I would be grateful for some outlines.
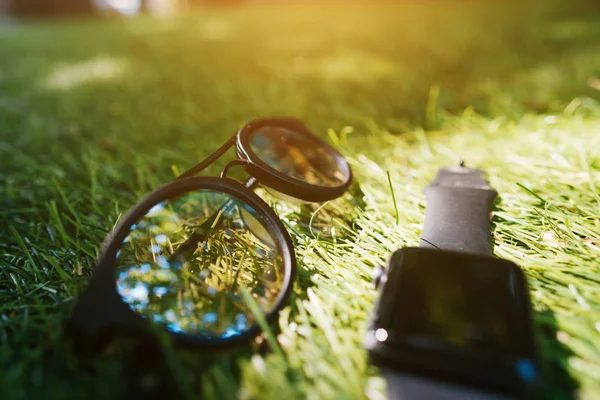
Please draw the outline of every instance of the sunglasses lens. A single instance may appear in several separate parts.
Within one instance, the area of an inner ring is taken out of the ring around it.
[[[155,205],[145,216],[132,226],[119,251],[116,262],[116,276],[117,290],[123,300],[134,311],[155,323],[165,326],[169,331],[207,338],[222,339],[240,335],[256,325],[250,306],[256,306],[266,313],[273,310],[283,286],[285,273],[283,259],[277,238],[262,216],[244,201],[225,193],[208,190],[198,190]]]
[[[328,148],[319,145],[301,132],[281,127],[268,126],[255,130],[250,139],[250,144],[253,152],[265,163],[279,172],[310,184],[319,186],[332,187],[341,185],[349,179],[348,174],[344,170],[335,156]]]

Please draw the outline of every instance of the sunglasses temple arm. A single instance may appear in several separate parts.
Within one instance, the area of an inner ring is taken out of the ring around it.
[[[214,162],[223,154],[234,144],[236,139],[236,135],[234,135],[224,144],[207,158],[179,176],[177,179],[192,176],[200,172],[206,168]]]

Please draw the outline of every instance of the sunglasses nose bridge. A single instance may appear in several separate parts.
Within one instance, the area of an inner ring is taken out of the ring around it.
[[[220,174],[220,178],[226,178],[229,170],[231,168],[238,165],[247,165],[250,163],[247,160],[238,158],[231,161],[224,167]]]

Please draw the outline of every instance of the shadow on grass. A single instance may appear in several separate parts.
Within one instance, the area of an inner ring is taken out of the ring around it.
[[[564,400],[578,398],[577,391],[579,384],[575,378],[568,372],[568,359],[573,353],[568,347],[559,341],[560,333],[560,329],[552,311],[547,310],[540,312],[533,312],[534,323],[538,333],[538,355],[542,366],[543,378],[543,387],[539,397],[541,399]]]
[[[103,388],[102,391],[109,391],[111,397],[134,399],[192,398],[197,397],[232,399],[236,398],[240,379],[240,360],[249,359],[252,354],[276,353],[268,344],[263,334],[246,345],[228,349],[211,348],[187,349],[174,348],[166,332],[156,332],[156,339],[146,340],[118,338],[111,342],[97,354],[83,356],[79,355],[74,363],[92,381],[105,382],[109,386],[114,383],[111,389]],[[346,209],[364,206],[361,202],[362,197],[358,193],[358,185],[354,184],[350,189],[351,194],[324,204],[306,204],[299,207],[299,212],[288,215],[286,221],[289,229],[291,221],[295,222],[290,233],[295,237],[296,246],[302,246],[297,239],[301,237],[311,237],[319,241],[323,246],[334,245],[334,240],[343,240],[349,237],[349,229],[344,229],[332,237],[332,220],[351,228],[353,221],[352,214]],[[305,300],[307,289],[314,284],[313,276],[320,273],[317,269],[303,268],[302,260],[298,260],[296,288],[288,303],[293,315],[295,300]],[[120,371],[107,379],[105,365],[112,365],[113,370]],[[269,327],[276,338],[279,330],[277,318]]]
[[[553,312],[549,310],[541,311],[532,310],[532,314],[534,329],[536,336],[537,354],[542,374],[542,386],[536,398],[547,400],[568,400],[577,398],[578,381],[570,374],[568,366],[568,359],[573,353],[570,348],[559,341],[560,333],[560,329]],[[499,194],[494,200],[492,207],[492,211],[499,211],[502,203],[503,202]],[[491,232],[496,232],[496,226],[499,221],[497,217],[491,218]],[[491,247],[492,255],[494,252],[495,240],[491,240]]]

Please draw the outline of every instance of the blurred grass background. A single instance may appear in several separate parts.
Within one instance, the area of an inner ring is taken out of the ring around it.
[[[99,398],[119,395],[127,384],[128,357],[115,353],[98,357],[94,373],[78,364],[62,331],[76,298],[91,273],[101,241],[119,217],[142,196],[210,154],[244,123],[260,116],[291,115],[302,119],[318,134],[336,145],[351,161],[357,181],[349,195],[325,205],[294,206],[265,196],[292,229],[300,271],[293,298],[274,328],[282,353],[259,354],[248,347],[214,354],[171,351],[170,366],[182,391],[195,398],[384,398],[384,383],[367,363],[361,342],[375,293],[370,286],[370,271],[398,247],[418,244],[426,204],[422,191],[438,168],[465,159],[469,165],[486,169],[503,200],[494,214],[496,254],[522,264],[530,279],[543,360],[548,366],[547,398],[600,399],[600,220],[600,118],[600,7],[594,2],[478,2],[465,0],[362,4],[319,4],[251,5],[206,8],[170,18],[100,19],[0,23],[0,371],[0,398],[80,398],[92,392]]]

